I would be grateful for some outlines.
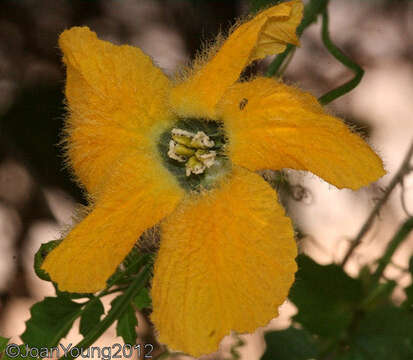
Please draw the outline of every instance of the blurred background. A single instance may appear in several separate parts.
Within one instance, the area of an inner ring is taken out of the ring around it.
[[[86,201],[64,166],[59,141],[65,113],[62,93],[65,76],[57,43],[58,36],[65,29],[75,25],[87,25],[103,39],[120,44],[128,44],[140,47],[168,74],[172,74],[193,59],[198,49],[215,38],[219,32],[227,30],[236,18],[247,15],[257,1],[239,0],[214,1],[198,0],[1,0],[0,8],[0,334],[19,344],[18,334],[23,333],[31,304],[55,292],[50,284],[36,278],[33,269],[33,256],[41,244],[60,237],[60,233],[72,224],[72,218],[76,205]],[[329,6],[331,37],[342,50],[364,68],[366,74],[358,88],[327,106],[330,111],[358,129],[383,159],[388,174],[370,187],[354,192],[345,190],[339,191],[313,175],[287,170],[288,177],[294,191],[285,200],[288,212],[300,230],[299,248],[322,264],[340,261],[349,245],[399,166],[413,137],[413,2],[405,0],[332,0]],[[285,82],[293,83],[318,96],[348,80],[353,75],[326,51],[320,40],[320,24],[316,23],[307,29],[301,39],[301,46],[295,53],[283,77]],[[413,175],[405,177],[404,187],[396,188],[371,229],[346,267],[349,274],[356,274],[359,268],[377,258],[409,211],[413,214]],[[406,286],[411,279],[406,272],[413,245],[411,236],[398,250],[391,266],[386,269],[385,277],[397,280],[399,286]],[[264,351],[263,328],[254,333],[243,337],[247,344],[239,350],[243,359],[258,359]],[[281,316],[270,323],[268,328],[282,328],[288,326],[290,317],[294,314],[294,306],[287,301],[281,308]],[[120,342],[112,328],[99,341],[99,345]],[[227,356],[233,339],[228,338],[222,344],[218,358]],[[140,333],[148,342],[151,338],[150,330],[142,317]],[[251,67],[251,73],[264,71],[271,58]],[[74,343],[81,338],[73,328],[66,341]],[[403,302],[403,293],[395,291],[394,302]]]

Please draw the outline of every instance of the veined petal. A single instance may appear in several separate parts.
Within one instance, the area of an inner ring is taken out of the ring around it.
[[[165,104],[165,95],[169,89],[169,80],[161,71],[153,65],[152,60],[139,49],[128,45],[118,46],[98,39],[95,33],[84,27],[74,27],[62,33],[59,39],[59,45],[64,55],[63,60],[66,65],[67,77],[65,92],[69,109],[69,116],[67,120],[67,144],[69,161],[76,174],[89,192],[95,193],[103,177],[111,171],[111,167],[124,152],[143,147],[144,139],[151,136],[154,128],[167,126],[171,118]]]
[[[291,223],[278,203],[276,194],[268,184],[258,175],[236,166],[231,178],[212,191],[185,199],[162,225],[162,241],[155,265],[152,289],[153,312],[152,319],[159,333],[159,340],[172,349],[185,352],[195,357],[216,351],[219,343],[231,330],[241,332],[253,332],[257,327],[265,325],[278,314],[277,308],[283,303],[294,280],[296,249]]]
[[[385,174],[381,160],[363,139],[351,132],[341,120],[325,113],[315,98],[311,95],[268,78],[258,78],[250,82],[235,84],[224,96],[218,107],[226,128],[229,139],[228,153],[234,163],[252,170],[289,168],[309,171],[340,188],[358,189],[376,180]]]
[[[224,43],[216,55],[207,63],[182,83],[177,85],[172,91],[171,102],[178,113],[185,117],[197,117],[216,118],[215,106],[222,96],[226,89],[238,79],[243,69],[251,62],[266,56],[283,52],[289,42],[298,45],[298,40],[295,31],[302,18],[303,3],[298,0],[295,0],[279,4],[262,12],[252,19],[236,28]]]
[[[169,173],[150,158],[142,158],[140,162],[136,162],[136,156],[129,156],[120,162],[109,182],[105,184],[105,191],[88,216],[72,230],[58,247],[47,256],[42,267],[58,285],[60,291],[81,292],[95,292],[104,288],[108,279],[130,251],[142,232],[154,225],[167,215],[172,212],[183,195],[183,191]]]

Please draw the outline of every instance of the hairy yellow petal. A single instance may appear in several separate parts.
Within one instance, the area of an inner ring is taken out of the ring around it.
[[[162,218],[171,213],[183,195],[183,192],[172,177],[160,166],[149,157],[136,162],[136,156],[132,154],[123,159],[117,167],[113,169],[113,175],[110,181],[105,184],[105,191],[88,216],[72,230],[57,248],[52,251],[46,258],[42,267],[58,285],[60,290],[74,292],[95,292],[104,288],[107,280],[131,249],[143,231],[159,222]]]
[[[95,33],[84,27],[74,27],[62,33],[59,40],[59,45],[64,55],[63,59],[67,69],[67,79],[65,91],[69,112],[67,123],[67,144],[69,161],[76,174],[89,192],[96,192],[102,178],[111,171],[111,167],[124,152],[143,146],[144,138],[152,136],[152,131],[158,127],[166,126],[171,117],[165,105],[165,97],[170,85],[166,76],[152,64],[152,60],[139,49],[128,45],[118,46],[98,39]]]
[[[376,180],[385,174],[381,160],[363,139],[351,132],[341,120],[325,113],[315,98],[311,95],[268,78],[258,78],[250,82],[235,84],[224,96],[218,107],[224,122],[229,139],[228,153],[234,163],[252,170],[289,168],[309,171],[340,188],[358,189]]]
[[[172,91],[171,102],[181,116],[189,117],[193,116],[198,117],[216,118],[215,106],[222,96],[226,89],[238,79],[243,69],[251,62],[269,55],[284,52],[287,43],[298,44],[298,40],[295,31],[302,18],[303,5],[301,1],[295,0],[285,2],[265,10],[249,21],[236,28],[229,37],[215,56],[206,64],[193,74],[184,82],[175,87]]]
[[[155,266],[152,288],[153,311],[152,319],[159,333],[159,340],[172,349],[185,352],[197,357],[204,354],[216,351],[222,338],[232,330],[240,332],[253,332],[257,327],[265,325],[278,314],[277,308],[285,301],[296,270],[296,246],[290,221],[277,201],[276,194],[260,176],[241,168],[236,167],[230,179],[214,190],[207,193],[190,197],[182,202],[162,226],[162,240]]]

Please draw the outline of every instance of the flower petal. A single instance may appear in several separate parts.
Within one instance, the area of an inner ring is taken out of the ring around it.
[[[226,89],[238,79],[243,69],[251,62],[269,55],[280,53],[285,50],[287,43],[298,44],[298,40],[295,31],[302,18],[303,5],[301,1],[294,0],[279,4],[262,12],[252,19],[236,28],[222,46],[216,55],[207,63],[195,72],[186,80],[172,90],[171,101],[179,115],[186,117],[201,117],[216,119],[215,106],[222,96]]]
[[[105,191],[90,214],[72,230],[59,246],[46,257],[42,267],[58,285],[60,291],[81,292],[95,292],[104,288],[107,280],[130,251],[142,232],[159,222],[162,218],[171,213],[183,195],[183,191],[179,187],[173,177],[149,158],[136,162],[136,155],[125,158],[115,170],[111,181],[105,184]]]
[[[111,167],[121,154],[132,148],[142,147],[143,138],[150,136],[154,128],[166,125],[170,119],[170,115],[165,105],[165,97],[170,85],[167,78],[140,49],[126,45],[118,46],[98,39],[95,33],[84,27],[75,27],[62,33],[59,40],[59,45],[64,55],[63,59],[67,69],[67,79],[65,92],[69,109],[69,116],[67,122],[68,159],[76,174],[89,192],[95,192],[103,176],[111,171]]]
[[[315,98],[311,95],[268,78],[258,78],[251,82],[235,84],[225,95],[218,109],[223,119],[229,139],[229,155],[234,163],[252,170],[289,168],[310,171],[339,188],[357,189],[374,181],[385,174],[381,160],[363,139],[351,132],[341,120],[326,114]]]
[[[196,357],[216,351],[220,340],[232,330],[240,332],[253,332],[257,327],[265,325],[278,314],[277,309],[285,300],[293,282],[296,269],[296,246],[290,219],[284,216],[284,211],[277,201],[276,193],[261,177],[244,169],[236,167],[229,181],[223,183],[220,187],[201,195],[196,195],[183,201],[162,226],[162,241],[155,265],[152,289],[153,310],[152,319],[159,333],[159,340],[172,349],[186,352]]]

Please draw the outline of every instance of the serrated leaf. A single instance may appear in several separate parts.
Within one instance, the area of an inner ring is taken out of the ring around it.
[[[129,344],[133,345],[136,344],[137,335],[136,328],[138,324],[135,311],[130,303],[122,313],[118,319],[116,329],[117,336],[123,337],[125,344]],[[114,299],[111,303],[112,308],[122,299],[123,295],[121,295]]]
[[[32,306],[30,311],[31,317],[26,323],[26,329],[21,336],[22,341],[32,347],[52,347],[57,345],[60,339],[66,335],[72,326],[75,319],[79,316],[82,305],[74,302],[66,297],[47,297],[42,301],[37,303]]]
[[[63,292],[59,290],[58,289],[55,283],[52,284],[55,286],[55,289],[57,297],[65,297],[69,299],[73,299],[90,298],[88,299],[93,298],[93,293],[81,293]]]
[[[102,303],[99,298],[94,298],[96,299],[91,300],[89,304],[88,303],[82,313],[79,326],[79,330],[82,335],[85,336],[99,323],[101,317],[104,313],[104,308]]]
[[[36,253],[34,259],[34,268],[35,272],[40,279],[51,282],[51,280],[49,276],[41,267],[42,264],[49,253],[60,244],[61,240],[54,240],[49,242],[41,244],[40,248],[39,249]]]
[[[391,306],[386,306],[375,310],[366,314],[361,320],[354,337],[354,343],[368,359],[383,360],[400,360],[413,359],[413,313],[397,307]]]
[[[150,308],[152,307],[152,303],[151,298],[149,294],[149,292],[147,288],[143,288],[137,295],[133,300],[133,304],[137,307],[138,310],[142,310],[144,308]]]
[[[264,336],[266,344],[266,350],[260,360],[305,360],[313,358],[316,358],[318,353],[313,338],[306,331],[297,329],[293,327],[288,328],[288,329],[280,331],[274,331],[266,332]]]
[[[116,329],[117,336],[121,336],[125,344],[129,344],[133,345],[136,344],[137,336],[136,328],[138,324],[135,311],[133,307],[129,305],[126,310],[121,316],[118,320],[117,324]]]
[[[341,267],[334,264],[324,265],[318,264],[308,257],[304,255],[300,255],[297,259],[299,269],[296,275],[296,281],[291,290],[290,295],[290,299],[298,307],[298,314],[293,319],[301,324],[306,329],[312,333],[323,336],[330,337],[339,337],[348,327],[352,319],[354,310],[361,300],[363,296],[361,282],[348,276]]]

